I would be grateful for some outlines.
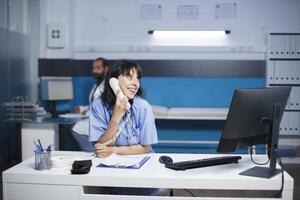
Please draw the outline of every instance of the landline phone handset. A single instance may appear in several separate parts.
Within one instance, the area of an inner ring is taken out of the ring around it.
[[[115,98],[119,98],[122,101],[125,97],[119,86],[119,84],[118,79],[114,78],[110,78],[109,82],[110,86],[117,97]],[[127,110],[130,109],[131,106],[129,102],[128,101],[126,108]]]
[[[115,78],[110,78],[109,83],[109,84],[116,96],[116,98],[120,98],[118,99],[123,100],[125,97],[119,86],[119,83],[117,79]],[[102,144],[105,145],[107,145],[114,144],[117,138],[120,134],[121,130],[122,131],[126,124],[129,120],[131,116],[130,112],[126,112],[126,117],[123,124],[121,124],[116,135],[111,139]],[[131,106],[129,102],[128,102],[126,106],[126,109],[129,110]]]

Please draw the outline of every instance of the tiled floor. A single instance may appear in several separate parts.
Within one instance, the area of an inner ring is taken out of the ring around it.
[[[285,168],[294,179],[294,200],[300,200],[300,165],[286,165]],[[177,196],[189,196],[196,195],[196,196],[201,194],[202,195],[210,196],[210,192],[209,191],[195,190],[188,190],[190,191],[182,190],[174,190],[174,195]],[[1,177],[0,190],[0,200],[4,199],[3,198],[2,191],[2,170],[6,168],[1,167],[3,168],[0,168],[1,172],[0,179]],[[239,194],[236,195],[239,196]],[[214,194],[216,194],[215,192]],[[189,193],[190,192],[192,193]],[[218,197],[218,194],[217,195]]]

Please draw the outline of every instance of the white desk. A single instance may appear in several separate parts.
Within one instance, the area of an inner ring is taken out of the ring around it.
[[[99,158],[95,158],[89,175],[71,175],[69,169],[65,168],[61,168],[39,171],[34,170],[34,159],[32,158],[25,161],[3,172],[3,192],[4,200],[35,199],[48,200],[52,199],[71,200],[88,200],[103,199],[107,200],[118,199],[141,199],[141,196],[121,196],[85,193],[83,188],[91,186],[135,187],[164,188],[222,190],[279,190],[281,186],[281,176],[280,174],[270,179],[257,178],[238,175],[238,173],[253,166],[247,155],[242,155],[242,158],[238,164],[231,164],[202,168],[193,169],[184,171],[174,171],[166,168],[158,162],[158,158],[163,154],[152,154],[151,159],[146,162],[140,169],[124,169],[98,168],[94,167],[99,163]],[[281,199],[293,199],[293,178],[285,172],[285,178],[283,194]],[[208,157],[215,155],[195,154],[168,154],[176,161]],[[170,199],[182,200],[191,199],[225,199],[213,197],[208,198],[196,197],[166,197],[152,196],[150,197],[143,197],[143,199]],[[63,152],[76,155],[81,157],[91,155],[83,152]],[[258,161],[262,159],[265,160],[265,156],[259,156]],[[238,198],[225,198],[228,199],[240,199]],[[263,200],[268,198],[259,198]]]

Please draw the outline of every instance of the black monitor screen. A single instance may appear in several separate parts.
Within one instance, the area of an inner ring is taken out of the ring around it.
[[[270,123],[266,123],[263,121],[272,120],[273,118],[273,108],[276,103],[280,108],[276,114],[280,123],[291,89],[290,87],[274,87],[272,88],[241,89],[235,90],[226,121],[223,129],[222,134],[217,151],[224,153],[234,152],[239,147],[246,146],[250,146],[258,144],[268,144],[271,138],[270,127]]]
[[[246,146],[250,147],[251,161],[252,159],[252,146],[259,144],[267,144],[267,151],[270,163],[269,167],[253,167],[239,174],[243,175],[269,178],[279,173],[280,169],[276,169],[276,164],[278,156],[278,142],[280,121],[281,121],[291,89],[290,87],[274,87],[272,88],[248,89],[239,89],[235,90],[228,114],[217,150],[219,152],[225,153],[234,152],[239,147]]]

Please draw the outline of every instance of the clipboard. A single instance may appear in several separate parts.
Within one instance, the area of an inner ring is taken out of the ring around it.
[[[96,167],[110,168],[129,169],[138,169],[142,167],[151,157],[149,156],[120,156],[114,155],[114,156],[107,158],[107,160],[100,161],[100,162]]]

